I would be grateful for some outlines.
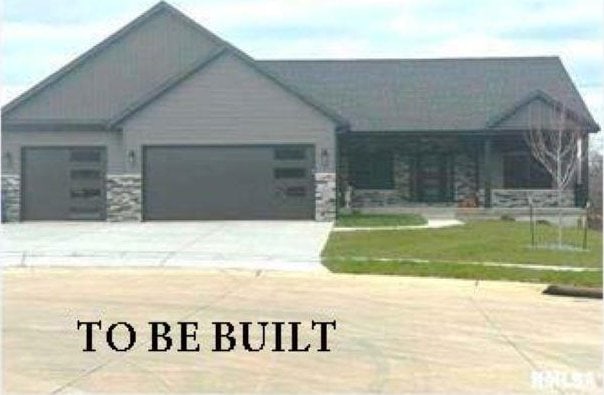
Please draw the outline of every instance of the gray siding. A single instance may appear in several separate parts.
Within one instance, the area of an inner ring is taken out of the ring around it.
[[[122,138],[121,133],[116,132],[14,132],[2,131],[2,174],[20,174],[21,154],[21,148],[25,146],[100,146],[106,147],[108,165],[107,172],[111,174],[124,172],[125,154],[122,148]],[[12,159],[12,166],[8,166],[6,162],[6,152],[10,152]]]
[[[5,117],[5,120],[23,119],[42,120],[48,119],[93,120],[110,118],[162,82],[185,69],[195,61],[204,58],[217,46],[208,36],[196,29],[170,10],[162,9],[124,36],[105,48],[81,65],[19,106]]]
[[[333,121],[295,97],[267,78],[235,57],[224,55],[143,109],[124,124],[124,149],[138,152],[137,158],[141,158],[140,149],[142,145],[167,145],[171,144],[196,145],[261,144],[298,143],[314,144],[316,148],[316,164],[321,163],[320,156],[322,149],[329,149],[329,166],[321,171],[334,172],[335,125]],[[138,161],[128,172],[140,172],[140,159]]]

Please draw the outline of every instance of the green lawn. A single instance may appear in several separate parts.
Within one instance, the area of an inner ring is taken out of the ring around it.
[[[602,234],[594,231],[588,231],[588,251],[559,251],[543,248],[530,248],[529,223],[498,221],[478,221],[452,228],[388,231],[332,232],[322,255],[324,263],[333,272],[392,274],[480,279],[493,279],[583,285],[602,285],[602,271],[593,273],[557,272],[552,271],[475,265],[467,262],[492,262],[574,266],[602,268]],[[537,225],[538,243],[554,242],[557,228],[549,225]],[[581,246],[582,234],[578,229],[565,229],[565,242]],[[396,259],[396,262],[382,262],[379,258]],[[414,259],[427,260],[431,263],[416,263]]]
[[[423,225],[428,222],[422,216],[414,214],[401,214],[395,215],[373,214],[360,214],[354,213],[352,214],[339,214],[336,222],[336,226],[341,227],[372,227],[395,226]]]
[[[332,272],[341,273],[399,275],[427,277],[455,278],[466,279],[532,282],[538,283],[559,284],[592,287],[602,287],[602,272],[562,272],[550,270],[536,270],[521,268],[498,267],[477,265],[473,264],[435,262],[427,263],[405,262],[359,262],[328,260],[324,263]]]

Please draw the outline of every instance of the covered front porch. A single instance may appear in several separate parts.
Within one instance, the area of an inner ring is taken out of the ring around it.
[[[491,134],[434,132],[428,135],[416,133],[357,133],[340,135],[338,143],[338,206],[353,209],[390,209],[398,207],[485,207],[513,208],[528,207],[530,198],[536,207],[554,207],[558,205],[558,194],[552,187],[552,178],[532,156],[521,132],[496,135]],[[587,161],[583,160],[572,187],[564,191],[562,198],[562,207],[575,207],[584,205],[587,187]],[[587,152],[586,141],[582,152]]]

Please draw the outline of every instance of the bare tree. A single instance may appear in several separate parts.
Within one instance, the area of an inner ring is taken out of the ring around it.
[[[581,153],[581,139],[586,137],[584,132],[570,115],[568,110],[561,104],[555,103],[551,106],[545,106],[541,105],[535,109],[529,104],[529,128],[527,134],[527,142],[535,159],[539,161],[551,176],[553,181],[553,186],[557,192],[558,220],[558,247],[562,248],[562,215],[563,195],[564,191],[574,179],[580,164],[580,157],[588,153]]]

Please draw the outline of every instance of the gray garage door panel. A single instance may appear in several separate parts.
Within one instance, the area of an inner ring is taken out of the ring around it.
[[[303,157],[292,159],[277,159],[274,147],[265,146],[239,147],[146,147],[144,154],[144,218],[168,220],[233,219],[309,219],[314,217],[314,187],[312,172],[314,154],[311,147],[291,147],[304,153]],[[295,169],[291,172],[276,169]]]
[[[105,197],[104,190],[105,168],[105,154],[104,149],[96,147],[29,147],[23,149],[22,160],[22,219],[27,220],[102,220],[105,216]]]

